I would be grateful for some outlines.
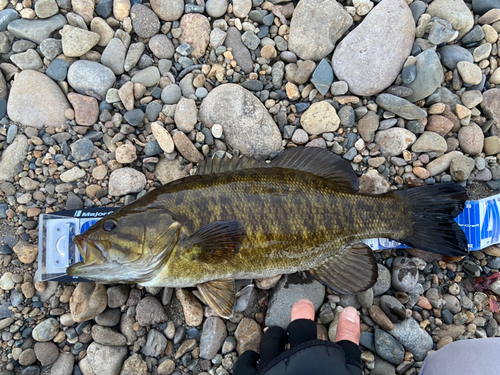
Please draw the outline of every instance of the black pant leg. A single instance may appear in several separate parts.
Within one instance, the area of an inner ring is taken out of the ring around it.
[[[303,343],[317,338],[317,329],[316,324],[314,321],[307,319],[298,319],[291,322],[288,327],[288,331],[290,340],[290,347],[292,348]]]
[[[287,332],[283,328],[279,327],[270,327],[264,334],[260,344],[260,360],[259,367],[262,368],[269,362],[283,352],[288,341]]]

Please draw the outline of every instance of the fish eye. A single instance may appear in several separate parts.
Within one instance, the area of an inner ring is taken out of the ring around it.
[[[108,232],[109,232],[116,228],[117,227],[117,223],[113,220],[106,220],[103,224],[103,229]]]

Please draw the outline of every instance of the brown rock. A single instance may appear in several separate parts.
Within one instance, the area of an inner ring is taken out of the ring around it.
[[[192,293],[184,289],[176,288],[176,298],[180,301],[183,308],[185,320],[187,325],[192,326],[198,326],[202,324],[203,318],[203,309],[201,303],[196,299]]]
[[[128,81],[118,90],[118,94],[124,106],[128,111],[132,111],[134,108],[134,94],[133,92],[134,88],[134,84],[132,81]]]
[[[288,82],[285,87],[286,89],[287,97],[291,100],[298,100],[300,97],[300,92],[297,86],[293,83],[292,82]]]
[[[235,332],[235,337],[237,344],[236,348],[239,355],[240,355],[247,350],[253,350],[259,353],[259,346],[262,336],[261,326],[252,319],[248,318],[243,318],[239,324]]]
[[[393,324],[389,318],[387,316],[381,309],[381,308],[376,305],[374,305],[369,308],[369,312],[370,316],[373,320],[376,323],[383,329],[387,331],[391,330],[394,328]]]
[[[137,152],[136,147],[130,144],[123,144],[116,149],[115,156],[117,161],[122,164],[126,164],[131,163],[137,159]]]
[[[176,360],[180,358],[186,353],[193,350],[196,346],[196,344],[197,344],[195,339],[190,339],[185,341],[180,345],[180,346],[176,353],[175,352],[175,357],[174,357]]]
[[[75,289],[75,287],[73,286],[66,286],[68,287],[64,288],[63,292],[59,299],[61,300],[59,301],[63,303],[67,303],[69,302],[73,292]]]
[[[377,171],[372,169],[359,178],[360,189],[359,192],[366,194],[382,194],[390,191],[390,184],[387,179],[383,176]]]
[[[29,264],[35,261],[37,257],[38,253],[38,246],[24,241],[19,241],[13,248],[14,252],[17,254],[19,259],[22,263]]]
[[[442,326],[438,334],[439,339],[444,338],[442,337],[448,336],[455,340],[465,332],[466,328],[465,326],[461,325],[456,325],[452,324],[447,326]]]
[[[93,0],[72,0],[71,3],[74,12],[78,14],[84,19],[86,23],[90,23],[92,21],[95,4]]]
[[[255,279],[256,284],[257,288],[258,288],[262,290],[267,290],[272,288],[278,283],[281,278],[281,274],[275,276],[258,279]]]
[[[70,308],[73,320],[76,322],[80,322],[90,320],[94,318],[105,310],[107,306],[107,297],[106,286],[92,282],[80,282],[75,289],[70,299]]]
[[[191,56],[197,58],[204,57],[206,49],[209,43],[211,29],[209,21],[204,15],[195,13],[188,13],[181,18],[180,27],[182,29],[182,33],[178,40],[182,43],[188,43],[192,48]]]
[[[500,137],[496,136],[492,136],[485,139],[484,140],[484,151],[486,155],[495,155],[499,153],[500,153]]]
[[[95,98],[75,93],[68,93],[68,99],[74,109],[76,122],[80,125],[90,126],[95,124],[97,122],[99,114],[99,106],[97,101]]]
[[[120,375],[149,375],[148,368],[146,362],[142,358],[140,354],[134,353],[131,357],[127,358],[124,363]]]
[[[138,303],[136,309],[136,319],[139,324],[144,327],[154,324],[158,324],[169,320],[162,305],[155,297],[151,296],[147,296]]]
[[[453,342],[453,338],[449,336],[444,336],[437,342],[436,346],[437,350],[438,350],[447,345]]]
[[[177,149],[181,154],[181,155],[189,161],[195,163],[197,163],[203,160],[203,156],[196,148],[186,135],[180,131],[173,134],[173,140],[175,145]]]
[[[500,88],[494,88],[483,92],[483,100],[481,103],[481,107],[486,115],[493,120],[497,127],[500,128]]]
[[[375,112],[369,111],[363,118],[359,120],[358,125],[358,129],[360,134],[362,138],[365,142],[372,142],[374,138],[375,133],[378,128],[379,124],[379,117]]]
[[[165,153],[172,153],[175,148],[174,143],[172,137],[168,131],[163,127],[161,123],[153,122],[151,125],[152,132],[159,145]]]
[[[447,118],[443,116],[439,115],[433,115],[428,118],[428,121],[425,129],[428,131],[432,131],[437,133],[442,136],[444,136],[449,132],[450,132],[453,127],[453,122],[451,121]]]
[[[192,99],[188,99],[183,97],[177,104],[175,112],[174,119],[176,125],[178,129],[185,133],[189,133],[193,130],[195,125],[197,121],[197,111],[196,102]]]
[[[35,289],[32,283],[30,282],[26,282],[22,284],[21,288],[22,292],[26,299],[27,298],[32,298],[35,294]]]
[[[59,356],[59,350],[56,345],[52,342],[37,342],[34,346],[34,350],[36,356],[43,366],[50,366],[56,361]]]
[[[274,58],[278,55],[274,46],[270,44],[267,45],[265,45],[261,50],[261,57],[268,59]]]
[[[96,167],[92,170],[92,177],[97,180],[103,180],[107,175],[108,169],[105,165],[101,165]]]
[[[417,305],[424,309],[429,310],[433,309],[431,304],[427,298],[423,296],[420,296],[419,300],[417,303]]]
[[[458,138],[461,149],[466,153],[472,156],[478,155],[482,151],[484,142],[484,134],[482,130],[478,125],[472,122],[467,126],[461,127],[458,133]]]
[[[168,375],[172,373],[174,371],[175,367],[175,363],[173,360],[169,359],[168,359],[164,361],[158,366],[158,375]]]

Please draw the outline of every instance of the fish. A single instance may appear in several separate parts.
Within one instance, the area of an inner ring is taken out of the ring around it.
[[[239,156],[208,158],[200,163],[195,174],[161,186],[96,223],[82,234],[75,236],[74,241],[84,261],[69,266],[67,275],[81,277],[100,283],[138,283],[144,286],[181,288],[196,287],[207,304],[216,310],[219,315],[227,318],[232,316],[235,299],[235,279],[254,279],[305,271],[337,293],[355,294],[369,289],[377,280],[378,266],[371,248],[360,241],[371,238],[389,238],[419,249],[450,256],[467,255],[467,238],[454,219],[463,209],[467,196],[464,187],[453,183],[419,187],[377,195],[359,194],[359,178],[346,160],[325,149],[301,147],[284,151],[269,162]]]

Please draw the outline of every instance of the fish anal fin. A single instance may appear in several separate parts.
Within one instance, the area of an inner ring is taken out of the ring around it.
[[[227,319],[232,317],[235,298],[235,291],[234,280],[228,279],[222,279],[220,280],[215,280],[197,285],[197,287],[208,305],[214,309],[222,317]]]
[[[371,248],[363,243],[359,242],[348,245],[341,251],[330,257],[317,267],[308,271],[317,279],[331,289],[341,294],[355,294],[366,290],[373,286],[377,280],[378,274],[378,267]]]
[[[245,228],[241,222],[237,220],[230,221],[217,221],[209,224],[203,227],[184,240],[182,245],[193,250],[193,259],[208,263],[219,263],[225,260],[229,260],[238,253],[242,243],[246,237],[246,232]]]

